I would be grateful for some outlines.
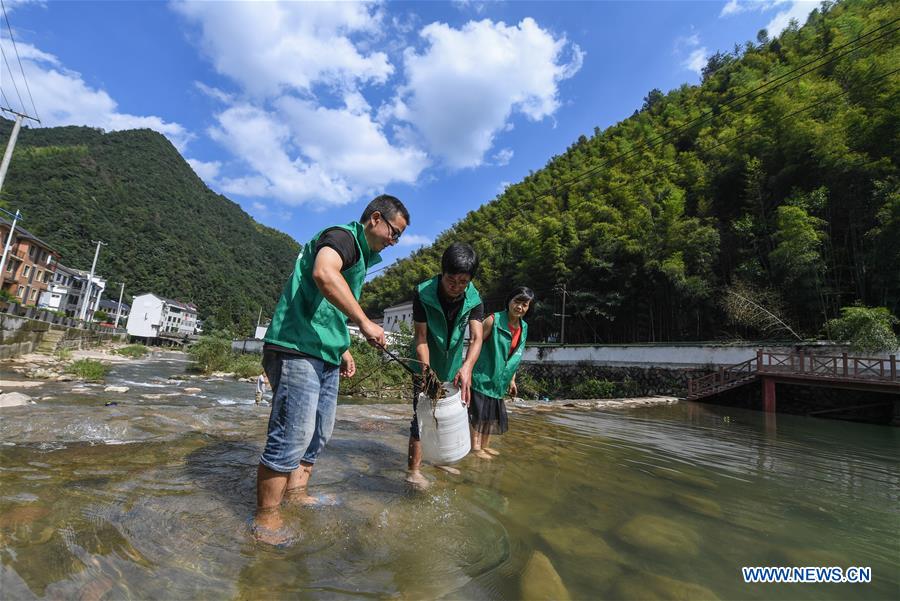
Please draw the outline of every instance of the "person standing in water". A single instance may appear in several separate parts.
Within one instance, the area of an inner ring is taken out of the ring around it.
[[[422,282],[416,289],[413,296],[414,350],[417,361],[415,367],[420,370],[431,368],[442,382],[452,382],[461,392],[463,402],[469,404],[472,370],[481,350],[483,305],[479,294],[472,281],[478,269],[478,259],[474,250],[469,244],[458,242],[450,245],[442,255],[441,274]],[[413,386],[413,417],[411,421],[408,448],[408,471],[406,481],[420,489],[428,488],[430,482],[420,471],[422,452],[417,413],[418,396],[422,389],[421,379],[415,379]],[[469,331],[469,345],[464,361],[463,352],[466,327]],[[443,467],[447,471],[458,473],[455,468]]]
[[[515,375],[523,354],[527,337],[528,325],[524,320],[534,303],[534,292],[528,287],[516,287],[507,297],[505,310],[494,313],[483,321],[483,348],[472,373],[471,401],[469,405],[469,415],[473,453],[480,458],[489,459],[500,453],[490,447],[490,436],[505,433],[508,429],[508,417],[503,398],[507,392],[514,397],[518,394]]]
[[[260,457],[257,473],[257,509],[252,530],[258,540],[272,544],[286,543],[292,538],[285,529],[278,509],[283,500],[306,504],[315,500],[307,494],[307,485],[315,463],[332,433],[335,419],[339,376],[352,377],[355,372],[355,363],[349,351],[350,341],[347,325],[348,318],[359,326],[361,332],[374,347],[384,347],[385,331],[366,316],[358,302],[367,271],[381,260],[379,252],[397,242],[410,221],[409,213],[398,198],[382,194],[371,201],[358,221],[324,229],[302,248],[296,260],[293,273],[287,280],[264,340],[263,366],[273,391],[266,445]]]

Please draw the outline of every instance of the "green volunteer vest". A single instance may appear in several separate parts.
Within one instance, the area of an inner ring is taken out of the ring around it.
[[[463,361],[462,355],[465,331],[470,311],[481,303],[481,298],[475,286],[470,282],[465,291],[465,298],[454,324],[448,324],[438,297],[440,275],[423,282],[418,286],[419,298],[426,311],[427,323],[427,341],[429,349],[430,366],[442,381],[449,381],[455,376]]]
[[[522,330],[519,344],[512,356],[509,356],[512,342],[512,335],[508,326],[508,311],[502,311],[494,314],[493,333],[484,345],[473,370],[472,387],[480,393],[490,397],[502,399],[506,394],[510,383],[520,363],[524,350],[529,325],[523,320],[519,320]]]
[[[316,245],[324,229],[302,248],[296,260],[293,273],[286,283],[265,336],[265,342],[297,351],[335,365],[340,365],[342,355],[350,346],[347,317],[324,297],[312,277]],[[381,261],[381,257],[370,249],[364,234],[364,226],[358,222],[337,226],[350,232],[354,236],[361,259],[341,273],[354,296],[358,301],[368,268]]]

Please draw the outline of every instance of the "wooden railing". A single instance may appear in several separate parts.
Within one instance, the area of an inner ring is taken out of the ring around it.
[[[757,353],[757,371],[771,373],[791,373],[830,378],[898,381],[896,355],[891,355],[887,358],[859,357],[850,357],[846,352],[839,356],[810,354],[800,351],[796,353],[778,353],[760,350]]]
[[[836,356],[800,352],[784,353],[767,351],[759,349],[756,357],[735,365],[720,367],[715,373],[688,380],[688,396],[698,396],[717,388],[725,387],[740,382],[751,381],[761,374],[796,375],[813,379],[831,379],[888,382],[900,382],[898,378],[897,361],[895,354],[887,358],[851,357],[846,353]]]

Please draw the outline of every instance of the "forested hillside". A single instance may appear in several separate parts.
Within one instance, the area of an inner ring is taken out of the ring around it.
[[[196,303],[203,318],[212,318],[212,326],[240,325],[246,334],[262,306],[264,316],[271,312],[300,246],[287,235],[257,223],[235,203],[209,190],[165,137],[148,129],[107,133],[87,127],[62,127],[56,128],[22,129],[1,197],[8,209],[22,209],[25,227],[61,251],[63,265],[90,270],[96,239],[109,243],[101,251],[96,272],[114,282],[125,281],[127,296],[149,292]],[[13,123],[0,120],[0,140],[7,141]],[[114,284],[109,296],[117,296],[119,284]]]
[[[740,336],[788,336],[768,314],[763,320],[753,301],[804,335],[821,334],[824,322],[854,302],[900,310],[900,183],[896,166],[900,147],[900,3],[895,1],[851,0],[822,4],[803,27],[791,26],[773,40],[762,30],[755,41],[711,57],[699,86],[684,86],[665,94],[653,89],[633,116],[589,138],[582,136],[568,150],[444,232],[433,245],[392,266],[367,286],[363,296],[370,313],[409,298],[414,284],[438,271],[440,253],[453,240],[472,242],[482,258],[483,269],[476,282],[495,309],[513,284],[532,285],[543,302],[532,322],[538,339],[558,336],[563,285],[567,290],[566,342],[624,342],[692,340]]]

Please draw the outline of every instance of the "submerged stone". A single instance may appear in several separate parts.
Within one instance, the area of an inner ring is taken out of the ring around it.
[[[700,585],[653,574],[636,572],[620,580],[616,584],[612,597],[618,599],[639,599],[643,601],[702,601],[720,599],[713,591]]]
[[[671,556],[696,556],[699,551],[699,535],[691,529],[672,520],[654,515],[644,514],[635,517],[618,529],[617,534],[621,540],[637,548],[660,553]]]
[[[566,601],[571,599],[569,593],[552,563],[543,553],[535,550],[524,569],[521,580],[521,597],[530,601]]]
[[[673,500],[679,505],[695,512],[709,517],[718,518],[722,516],[722,511],[720,505],[712,500],[702,497],[685,493],[673,493]]]
[[[699,475],[668,468],[660,468],[658,467],[651,470],[653,474],[666,478],[673,481],[686,484],[696,488],[700,488],[708,490],[714,490],[718,488],[714,482],[706,478]]]

